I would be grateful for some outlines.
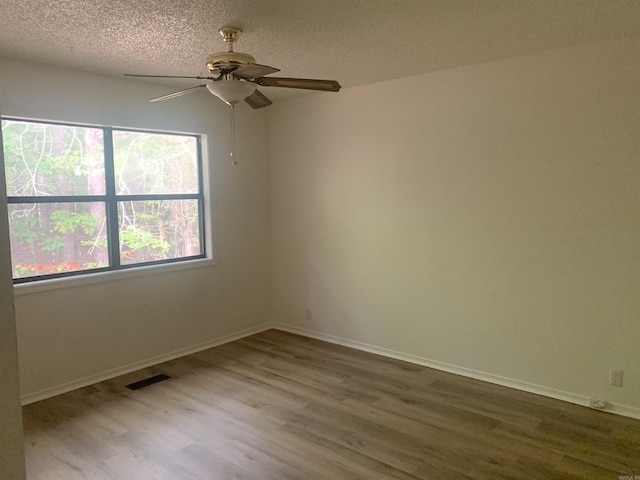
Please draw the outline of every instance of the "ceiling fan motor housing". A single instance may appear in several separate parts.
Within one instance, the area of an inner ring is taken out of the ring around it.
[[[223,52],[219,53],[215,53],[208,56],[206,62],[206,68],[212,73],[219,71],[225,67],[234,66],[239,66],[256,63],[254,57],[248,54],[237,52]]]

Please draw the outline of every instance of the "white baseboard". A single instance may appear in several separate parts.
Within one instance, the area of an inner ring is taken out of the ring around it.
[[[270,326],[277,329],[324,341],[415,364],[467,377],[519,390],[552,398],[583,406],[589,407],[590,398],[586,396],[529,383],[513,379],[453,365],[438,361],[360,342],[282,323],[275,323]],[[640,419],[640,409],[624,405],[607,402],[604,411],[631,418]]]
[[[22,404],[26,405],[119,376],[240,339],[272,328],[387,357],[475,379],[588,407],[590,398],[586,396],[542,386],[446,363],[356,341],[282,323],[266,323],[205,342],[103,372],[27,394],[22,396]],[[607,402],[604,411],[640,420],[640,408]]]
[[[263,331],[272,328],[272,324],[261,324],[261,325],[230,334],[219,338],[187,347],[116,368],[69,382],[51,387],[35,392],[27,394],[22,396],[22,405],[26,405],[106,380],[184,356],[237,340]]]

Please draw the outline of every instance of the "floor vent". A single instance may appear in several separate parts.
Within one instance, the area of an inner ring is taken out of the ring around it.
[[[171,377],[165,374],[158,374],[160,375],[153,376],[143,380],[126,385],[126,388],[133,390],[138,390],[151,385],[171,378]]]

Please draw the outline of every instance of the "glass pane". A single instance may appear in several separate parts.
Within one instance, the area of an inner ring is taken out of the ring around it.
[[[201,255],[199,214],[197,200],[163,200],[161,201],[137,201],[119,202],[118,207],[119,220],[120,260],[123,265]]]
[[[108,265],[105,206],[101,201],[89,203],[59,203],[13,204],[8,205],[13,273],[14,278],[20,278],[104,267]]]
[[[188,136],[119,131],[113,131],[114,156],[116,188],[116,193],[120,195],[139,194],[198,193],[198,165],[197,142],[196,137]]]
[[[52,196],[75,195],[103,195],[105,191],[105,173],[104,166],[103,133],[101,129],[6,120],[2,120],[2,125],[7,191],[8,196]]]

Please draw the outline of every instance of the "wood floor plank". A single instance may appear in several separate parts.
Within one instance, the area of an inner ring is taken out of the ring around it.
[[[137,480],[286,479],[447,480],[598,479],[615,480],[621,475],[640,475],[640,422],[558,401],[276,330],[271,330],[24,407],[25,453],[29,480]],[[128,390],[125,385],[162,373],[172,378],[136,391]]]

